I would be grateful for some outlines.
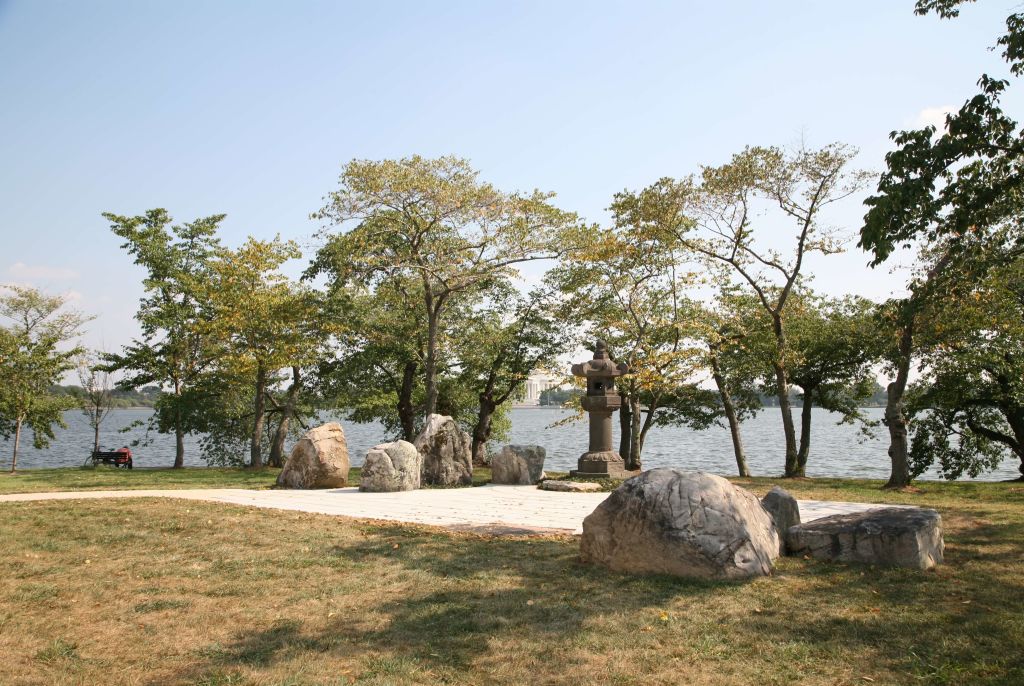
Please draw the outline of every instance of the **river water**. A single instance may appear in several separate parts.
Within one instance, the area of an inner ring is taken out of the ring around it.
[[[889,470],[887,452],[888,438],[884,428],[876,429],[874,438],[864,438],[855,426],[836,424],[838,416],[817,408],[813,412],[812,446],[807,468],[808,476],[887,478]],[[667,466],[702,470],[725,475],[737,473],[727,428],[717,428],[701,431],[671,427],[651,429],[643,455],[643,468]],[[543,445],[547,451],[546,469],[564,472],[575,468],[578,457],[587,448],[588,432],[586,420],[555,428],[550,425],[571,414],[564,409],[511,409],[512,430],[507,442]],[[65,416],[69,428],[58,430],[49,450],[35,450],[29,437],[23,437],[18,468],[58,467],[82,465],[92,448],[92,432],[81,412],[69,411]],[[779,476],[783,467],[783,442],[780,416],[777,408],[768,408],[742,425],[742,433],[751,470],[757,476]],[[149,416],[151,411],[145,408],[113,410],[101,428],[101,446],[112,449],[144,437],[144,429],[136,428],[122,434],[119,430]],[[356,424],[340,418],[345,431],[353,466],[361,465],[366,452],[372,446],[391,439],[379,424]],[[164,467],[173,464],[174,436],[153,434],[151,444],[133,448],[135,467]],[[980,476],[984,481],[1018,478],[1017,461],[1007,459],[997,471]],[[186,465],[205,466],[196,438],[187,437]],[[9,468],[12,443],[0,438],[0,466]],[[865,410],[870,418],[879,419],[882,413],[880,407]],[[615,446],[618,441],[618,427],[615,423]],[[935,478],[935,474],[926,474],[924,478]]]

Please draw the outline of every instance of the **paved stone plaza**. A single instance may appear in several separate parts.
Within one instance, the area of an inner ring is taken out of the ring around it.
[[[389,493],[365,493],[354,487],[323,490],[270,490],[214,489],[92,491],[13,494],[0,496],[0,502],[110,498],[165,497],[317,513],[354,518],[395,521],[431,525],[455,529],[499,533],[553,532],[581,534],[583,520],[607,497],[609,493],[564,493],[544,491],[532,486],[488,486],[448,489],[427,489]],[[891,506],[859,503],[801,500],[799,504],[801,517],[804,522],[835,514],[844,514]]]

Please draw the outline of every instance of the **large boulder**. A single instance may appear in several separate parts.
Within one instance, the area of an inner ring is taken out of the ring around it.
[[[338,488],[347,486],[350,464],[345,436],[341,425],[335,422],[330,422],[307,432],[294,447],[277,480],[278,487],[298,489]]]
[[[659,467],[627,480],[584,520],[581,553],[583,561],[604,565],[616,571],[638,574],[663,574],[710,579],[740,579],[770,574],[780,549],[779,538],[771,518],[754,495],[716,475]]]
[[[869,510],[857,513],[829,516],[791,527],[787,537],[789,549],[792,554],[807,555],[820,559],[922,569],[928,569],[942,562],[944,547],[940,514],[934,510],[919,508],[896,508],[890,507]]]
[[[785,554],[787,549],[788,533],[789,528],[801,523],[798,501],[790,494],[779,486],[774,486],[761,501],[762,505],[772,518],[780,537],[780,554]]]
[[[456,422],[449,416],[430,414],[424,428],[413,443],[423,458],[422,471],[422,483],[426,485],[438,485],[445,486],[468,485],[472,483],[472,468],[471,441],[468,433],[460,430]]]
[[[403,440],[378,445],[368,450],[361,472],[360,490],[371,492],[391,492],[413,490],[420,488],[421,479],[422,457],[414,445]]]
[[[497,484],[528,485],[536,484],[545,478],[544,465],[546,454],[545,448],[537,445],[505,445],[500,452],[491,457],[492,483]]]

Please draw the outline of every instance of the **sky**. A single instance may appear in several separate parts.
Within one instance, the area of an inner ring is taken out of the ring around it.
[[[180,222],[224,212],[223,240],[237,246],[248,236],[295,238],[311,257],[319,224],[308,217],[336,185],[340,169],[348,160],[453,154],[468,158],[486,180],[505,190],[554,190],[559,206],[604,223],[613,193],[723,163],[746,146],[847,143],[860,149],[856,167],[882,171],[891,131],[936,122],[975,93],[980,74],[1008,75],[993,45],[1017,0],[983,0],[953,21],[914,16],[912,0],[659,2],[345,2],[0,0],[0,283],[28,284],[71,297],[76,308],[95,316],[84,342],[112,352],[138,334],[134,316],[144,275],[119,245],[100,213],[135,214],[163,206]],[[871,270],[865,254],[856,250],[810,262],[815,287],[832,294],[857,293],[877,300],[901,292],[904,277],[885,266]],[[832,210],[828,222],[853,236],[865,210],[855,197]],[[1012,88],[1003,104],[1019,120],[1022,101]]]

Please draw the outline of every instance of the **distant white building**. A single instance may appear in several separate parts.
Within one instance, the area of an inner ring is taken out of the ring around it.
[[[524,396],[520,403],[522,405],[534,406],[539,405],[542,392],[551,388],[557,388],[560,384],[560,380],[555,377],[536,372],[529,376],[525,385],[525,391]]]

